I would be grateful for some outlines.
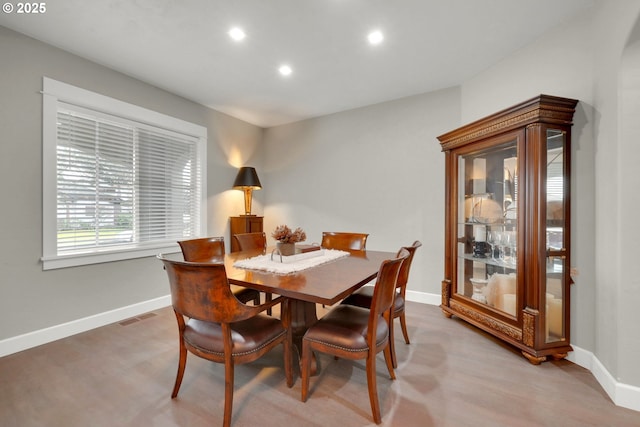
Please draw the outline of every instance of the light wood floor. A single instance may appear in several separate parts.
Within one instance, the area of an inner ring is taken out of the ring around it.
[[[190,355],[178,399],[170,399],[177,366],[177,332],[173,312],[168,308],[139,317],[84,333],[0,359],[0,425],[6,427],[149,426],[219,426],[222,422],[224,367]],[[389,380],[381,354],[378,359],[378,386],[384,426],[500,427],[577,426],[640,427],[640,413],[615,406],[588,371],[567,361],[548,362],[538,366],[531,365],[514,349],[456,318],[446,319],[437,307],[410,303],[407,308],[411,345],[405,345],[397,324],[397,348],[399,363],[396,382]],[[372,425],[363,363],[321,357],[321,373],[311,380],[310,397],[306,403],[300,402],[300,380],[290,389],[286,387],[282,365],[282,349],[278,348],[257,363],[236,367],[233,426],[304,426],[360,427]]]

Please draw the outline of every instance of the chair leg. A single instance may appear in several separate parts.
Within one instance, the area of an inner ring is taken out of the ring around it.
[[[405,314],[403,311],[402,314],[400,316],[400,320],[402,331],[404,336],[405,342],[407,345],[411,343],[410,342],[407,329]]]
[[[303,338],[302,343],[302,349],[301,372],[301,398],[302,402],[306,402],[308,396],[309,384],[309,380],[311,367],[312,351],[310,343]]]
[[[231,423],[233,403],[234,379],[234,366],[233,362],[225,362],[225,397],[224,412],[223,427],[230,427]]]
[[[270,293],[265,293],[265,303],[268,303],[272,301],[272,294]],[[267,313],[270,317],[272,314],[272,309],[270,308],[267,309]]]
[[[174,398],[178,395],[178,392],[180,388],[184,373],[186,364],[187,352],[183,339],[180,337],[179,362],[178,369],[174,386],[171,397]]]
[[[393,368],[397,368],[397,359],[395,349],[394,325],[393,319],[389,322],[389,346],[391,354],[391,360]]]
[[[377,391],[376,372],[376,354],[374,350],[370,349],[369,354],[366,361],[366,366],[367,380],[368,390],[373,417],[376,424],[381,424],[381,419],[380,410]]]
[[[384,356],[387,368],[391,379],[395,381],[395,373],[393,363],[394,357],[390,346],[387,346],[384,350]]]

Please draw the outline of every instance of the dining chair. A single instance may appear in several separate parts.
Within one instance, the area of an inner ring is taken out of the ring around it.
[[[158,255],[168,275],[170,285],[172,305],[177,320],[179,335],[179,358],[178,369],[171,397],[177,397],[183,377],[187,358],[187,351],[200,357],[218,363],[223,363],[225,368],[225,396],[223,426],[229,427],[231,422],[233,403],[235,365],[253,362],[281,343],[284,347],[284,367],[287,386],[292,388],[293,382],[292,353],[292,338],[288,305],[288,300],[283,297],[274,298],[271,302],[257,306],[244,304],[235,297],[228,281],[224,264],[205,262],[200,263],[171,260]],[[281,303],[282,320],[261,314],[265,310]]]
[[[262,232],[253,232],[249,233],[242,233],[234,234],[233,237],[239,245],[240,251],[261,250],[263,254],[266,253],[267,244],[266,233]],[[271,301],[272,297],[272,293],[265,293],[265,302]],[[271,309],[267,309],[267,314],[271,315],[272,313]]]
[[[410,254],[403,247],[394,259],[383,261],[380,267],[376,282],[372,304],[369,309],[351,305],[339,305],[326,314],[307,330],[302,340],[302,349],[301,372],[302,382],[301,399],[304,403],[308,398],[311,364],[314,351],[332,355],[337,358],[356,360],[366,359],[366,370],[369,398],[375,424],[381,424],[380,408],[377,391],[376,372],[376,355],[383,350],[387,368],[391,379],[395,379],[389,344],[389,327],[391,320],[391,312],[398,273],[403,262]]]
[[[178,241],[185,261],[194,262],[224,262],[225,249],[223,237],[205,237],[186,240]],[[232,291],[239,300],[244,303],[252,301],[256,305],[260,305],[260,295],[259,291],[232,284]]]
[[[406,289],[410,270],[413,258],[416,251],[422,244],[417,240],[410,246],[403,247],[409,252],[409,256],[402,265],[397,279],[396,290],[392,313],[392,319],[399,318],[401,327],[405,342],[408,346],[410,342],[406,322],[405,311]],[[374,290],[373,286],[368,285],[362,287],[343,300],[341,304],[353,305],[367,308],[371,306],[373,298]],[[393,363],[393,367],[397,369],[397,358],[395,350],[394,330],[392,322],[389,329],[390,337],[390,344]]]
[[[266,251],[267,244],[266,233],[262,232],[252,232],[248,233],[242,233],[234,234],[233,237],[236,241],[241,251],[244,251],[260,249]]]
[[[329,249],[334,249],[352,252],[364,252],[366,249],[366,242],[369,235],[364,233],[340,232],[323,232],[322,235],[321,247]]]
[[[366,250],[366,242],[369,235],[364,233],[342,232],[322,232],[321,248],[349,251],[353,255],[363,255]],[[325,308],[327,306],[323,303],[321,307]]]

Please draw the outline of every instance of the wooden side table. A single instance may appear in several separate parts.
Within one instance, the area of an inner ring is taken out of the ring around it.
[[[235,252],[240,251],[239,245],[233,237],[236,234],[255,232],[263,232],[263,217],[254,215],[242,215],[235,217],[230,217],[230,228],[231,252]]]

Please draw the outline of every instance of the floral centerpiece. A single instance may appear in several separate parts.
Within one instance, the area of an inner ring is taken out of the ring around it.
[[[292,231],[287,225],[278,225],[271,235],[277,242],[277,247],[281,255],[295,255],[295,243],[301,242],[306,240],[306,233],[299,227]]]

